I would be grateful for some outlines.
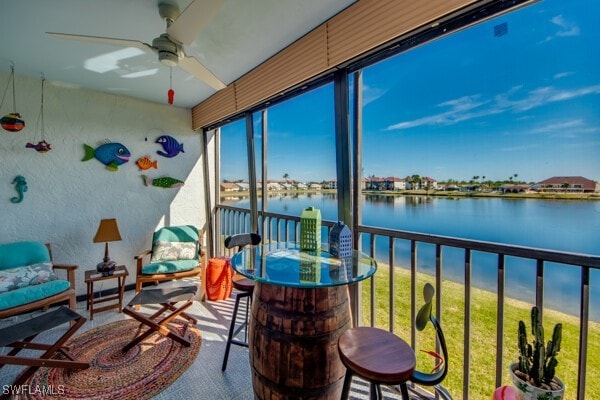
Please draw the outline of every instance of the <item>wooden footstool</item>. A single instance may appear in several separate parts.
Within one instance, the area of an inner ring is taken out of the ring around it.
[[[0,355],[0,368],[7,364],[14,365],[29,366],[16,379],[13,385],[18,386],[24,384],[35,371],[41,367],[47,367],[71,369],[84,369],[89,367],[89,363],[76,360],[69,354],[68,349],[64,344],[85,322],[86,318],[64,306],[52,311],[46,312],[41,315],[7,327],[0,329],[0,347],[9,347],[13,349],[5,355]],[[33,342],[34,338],[39,334],[66,323],[71,323],[70,328],[53,344]],[[37,357],[25,357],[16,355],[23,349],[41,350],[45,352]],[[51,358],[57,353],[61,353],[68,359],[57,359]],[[0,396],[4,398],[9,396]]]
[[[143,290],[135,296],[123,310],[123,313],[127,314],[148,327],[146,331],[140,334],[122,349],[124,353],[151,335],[157,333],[176,341],[187,347],[190,347],[190,339],[187,331],[190,325],[195,325],[198,321],[193,317],[183,312],[192,305],[198,290],[198,286],[186,286],[177,288],[153,289]],[[185,329],[183,335],[179,335],[176,331],[168,327],[169,322],[178,317],[180,317],[188,321]],[[162,305],[160,309],[152,315],[148,316],[137,311],[136,307],[140,305],[151,305],[156,304]],[[183,302],[178,308],[175,304]],[[161,316],[166,313],[162,318]]]

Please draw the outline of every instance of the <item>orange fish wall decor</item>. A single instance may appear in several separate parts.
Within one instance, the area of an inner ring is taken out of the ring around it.
[[[148,155],[145,156],[140,158],[136,161],[136,163],[139,168],[139,170],[147,170],[151,168],[158,169],[158,161],[156,160],[152,161]]]

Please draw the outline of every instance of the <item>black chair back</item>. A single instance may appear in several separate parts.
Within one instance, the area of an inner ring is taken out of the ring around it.
[[[434,326],[443,357],[443,363],[440,368],[431,373],[426,373],[419,371],[415,371],[410,379],[411,381],[421,385],[430,386],[435,386],[442,382],[446,376],[448,371],[448,352],[443,332],[439,323],[432,313],[432,300],[435,293],[435,290],[431,284],[427,283],[425,286],[423,291],[425,303],[418,313],[416,319],[416,326],[419,331],[422,331],[426,326],[428,322],[431,322]]]
[[[238,253],[245,247],[249,245],[255,246],[261,243],[261,235],[254,233],[244,233],[232,235],[227,237],[224,242],[224,246],[228,249],[237,248]]]

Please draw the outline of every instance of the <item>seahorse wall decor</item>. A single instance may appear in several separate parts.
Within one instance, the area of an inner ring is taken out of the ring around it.
[[[18,195],[19,196],[13,197],[10,199],[12,203],[19,203],[23,201],[24,195],[24,194],[27,190],[28,189],[26,181],[24,177],[20,175],[17,175],[12,182],[12,184],[15,184],[15,190],[17,191]]]

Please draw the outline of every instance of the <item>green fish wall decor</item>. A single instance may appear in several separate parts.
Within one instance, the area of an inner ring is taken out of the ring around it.
[[[145,175],[141,175],[145,186],[152,186],[164,188],[173,188],[180,187],[184,185],[184,181],[179,180],[171,177],[151,178]]]

